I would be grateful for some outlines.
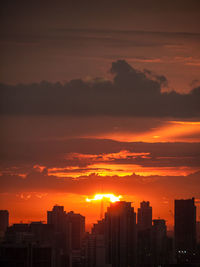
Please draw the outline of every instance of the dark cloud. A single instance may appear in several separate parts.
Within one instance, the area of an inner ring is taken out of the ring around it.
[[[113,82],[104,80],[97,79],[92,82],[84,81],[80,79],[72,80],[63,85],[60,83],[50,83],[46,81],[29,85],[19,84],[14,86],[2,84],[0,85],[1,103],[1,114],[19,114],[40,115],[44,114],[49,115],[66,115],[91,116],[100,115],[123,116],[143,116],[164,117],[168,116],[175,117],[195,117],[200,115],[200,87],[194,89],[188,94],[183,95],[173,91],[169,93],[161,93],[162,84],[168,82],[164,76],[159,76],[149,77],[150,72],[148,73],[136,70],[123,60],[119,60],[112,63],[111,71],[114,76]]]
[[[168,82],[167,78],[163,75],[157,75],[151,71],[147,69],[144,69],[144,71],[145,75],[151,79],[153,79],[157,81],[159,83],[160,83],[161,86],[166,87],[168,86]]]
[[[191,87],[196,87],[200,85],[200,80],[196,79],[194,79],[190,84]]]
[[[199,193],[198,186],[199,188],[200,171],[187,176],[147,176],[145,177],[133,174],[129,176],[120,177],[118,176],[108,176],[104,177],[93,174],[87,176],[83,176],[78,179],[68,178],[58,178],[55,176],[49,176],[43,173],[40,173],[36,171],[31,171],[25,179],[23,179],[19,176],[15,175],[5,175],[0,177],[0,193],[4,193],[8,192],[12,193],[25,192],[49,192],[49,191],[66,193],[87,194],[92,194],[99,190],[99,186],[103,184],[104,186],[104,190],[110,190],[124,194],[146,194],[154,192],[164,196],[167,190],[168,197],[183,196],[190,194],[192,194],[198,197]],[[177,193],[177,187],[179,191]]]
[[[0,155],[1,173],[11,173],[20,174],[27,173],[36,165],[45,166],[47,169],[52,168],[66,168],[60,172],[73,172],[69,167],[76,167],[75,171],[81,173],[87,170],[91,171],[93,167],[92,165],[100,163],[111,164],[118,164],[120,170],[120,165],[128,164],[137,165],[144,167],[161,167],[180,167],[198,169],[200,165],[200,143],[184,143],[180,142],[176,143],[154,143],[132,142],[121,142],[103,139],[69,139],[67,140],[52,140],[28,142],[26,141],[8,142],[3,146],[2,144]],[[121,151],[126,151],[130,153],[125,153],[124,157],[118,157],[117,154]],[[145,152],[148,157],[142,157]],[[135,153],[132,155],[128,155],[131,153]]]
[[[198,21],[197,17],[200,5],[198,0],[174,0],[173,3],[170,1],[148,0],[134,1],[126,0],[122,2],[113,0],[107,1],[104,0],[95,2],[86,0],[84,1],[65,1],[61,0],[57,2],[48,0],[49,1],[36,1],[30,0],[29,2],[21,0],[16,2],[2,0],[1,9],[1,16],[4,23],[10,29],[13,25],[15,30],[20,25],[23,29],[31,25],[32,21],[34,21],[34,28],[40,25],[43,26],[41,28],[49,26],[54,27],[58,26],[83,27],[91,27],[91,25],[96,28],[109,26],[116,29],[125,28],[133,29],[137,27],[148,29],[155,27],[158,29],[165,29],[167,24],[168,28],[175,30],[179,29],[184,30],[188,26],[193,29],[198,29]],[[173,20],[176,14],[178,22]],[[121,19],[119,21],[119,14]],[[102,20],[102,14],[104,15]],[[195,23],[197,24],[195,28]]]

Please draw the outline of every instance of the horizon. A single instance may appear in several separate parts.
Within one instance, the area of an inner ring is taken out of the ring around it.
[[[174,199],[191,198],[195,195],[197,208],[197,219],[200,220],[200,67],[200,0],[183,0],[166,1],[152,0],[96,1],[62,1],[23,1],[8,1],[2,0],[0,22],[0,54],[1,58],[0,71],[0,122],[1,126],[0,139],[0,209],[9,209],[12,222],[46,220],[46,212],[55,204],[64,205],[66,209],[85,215],[88,228],[100,217],[100,202],[85,202],[85,198],[92,199],[95,194],[113,194],[133,203],[134,208],[138,209],[140,201],[149,200],[153,208],[153,218],[165,218],[169,228],[173,228]]]
[[[143,202],[149,202],[152,208],[152,223],[154,219],[155,220],[160,219],[165,220],[167,228],[167,232],[174,232],[174,214],[175,207],[173,204],[173,209],[168,211],[170,215],[173,219],[172,222],[170,219],[170,225],[168,221],[165,217],[160,217],[159,215],[155,217],[154,214],[154,208],[150,201],[146,199],[144,199],[138,203],[135,207],[135,203],[129,199],[129,201],[126,200],[124,196],[120,196],[120,200],[117,200],[117,197],[112,194],[116,198],[113,202],[105,199],[109,198],[106,196],[101,197],[103,198],[98,198],[98,196],[95,200],[95,195],[97,196],[101,194],[94,194],[94,199],[88,199],[88,196],[85,200],[85,202],[92,202],[95,207],[98,211],[97,213],[99,213],[99,217],[96,217],[96,220],[92,222],[92,221],[88,222],[88,219],[86,215],[77,211],[71,210],[73,209],[66,210],[65,206],[61,204],[55,204],[50,208],[46,210],[46,212],[45,217],[41,218],[38,217],[37,220],[24,220],[26,221],[20,220],[15,222],[12,218],[11,214],[8,209],[4,209],[7,210],[9,214],[9,226],[16,224],[22,223],[22,224],[26,223],[30,224],[34,222],[48,223],[47,222],[47,212],[52,210],[55,206],[59,206],[63,207],[65,212],[68,213],[73,212],[80,215],[84,216],[85,220],[85,228],[87,232],[91,232],[93,225],[105,218],[105,213],[107,212],[107,208],[109,207],[116,202],[129,202],[131,203],[131,207],[133,207],[136,214],[136,223],[138,223],[138,209],[140,208],[140,204]],[[199,206],[200,200],[194,197],[190,198],[192,199],[194,198],[194,202],[196,207],[196,222],[200,222],[200,210]],[[185,198],[181,198],[179,199],[174,199],[174,205],[176,200],[189,200]],[[106,193],[102,195],[107,195],[111,193]],[[103,209],[103,214],[101,214],[102,212],[102,207]],[[103,207],[102,204],[102,200],[103,202]]]

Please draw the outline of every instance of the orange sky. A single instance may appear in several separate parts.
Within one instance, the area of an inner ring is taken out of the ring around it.
[[[68,212],[72,210],[78,213],[80,213],[86,217],[86,229],[89,230],[93,224],[100,218],[101,210],[101,205],[99,201],[93,202],[86,202],[85,200],[87,196],[85,195],[74,194],[52,193],[51,192],[47,193],[27,192],[29,193],[23,193],[16,195],[9,195],[10,201],[9,209],[10,215],[10,224],[22,221],[25,223],[32,221],[42,221],[46,222],[47,218],[46,215],[46,211],[52,209],[53,205],[57,204],[60,205],[64,205],[66,211]],[[136,213],[141,201],[150,201],[153,208],[153,218],[163,218],[167,220],[168,229],[172,229],[174,223],[173,218],[174,209],[173,200],[166,197],[157,198],[152,195],[146,195],[140,194],[139,196],[135,195],[122,195],[121,200],[131,201]],[[6,196],[1,196],[1,206],[4,207],[5,206]],[[104,203],[104,212],[105,212],[110,203],[106,200]],[[197,203],[198,208],[197,209],[198,214],[197,219],[200,215],[199,207]]]
[[[198,189],[199,165],[199,158],[198,160],[200,124],[196,121],[183,121],[167,120],[156,125],[152,128],[148,126],[148,130],[128,131],[125,125],[118,121],[118,128],[110,135],[107,127],[99,136],[97,127],[95,135],[83,134],[84,139],[70,139],[71,136],[63,138],[54,135],[48,140],[45,147],[41,142],[42,137],[48,130],[48,119],[42,119],[43,126],[38,128],[42,135],[37,135],[26,134],[29,129],[29,124],[36,125],[33,119],[27,120],[18,118],[19,133],[15,132],[15,137],[12,130],[14,124],[6,125],[5,129],[10,137],[13,136],[16,145],[11,147],[7,143],[6,150],[15,155],[18,143],[23,133],[26,141],[20,142],[21,149],[17,151],[25,153],[28,144],[29,149],[39,160],[33,164],[28,158],[20,160],[20,153],[16,162],[14,157],[6,168],[6,161],[1,169],[1,180],[6,174],[8,185],[2,180],[3,189],[0,195],[0,208],[10,210],[10,223],[22,221],[42,220],[46,221],[46,211],[51,209],[55,204],[64,205],[66,211],[73,210],[86,216],[87,229],[100,217],[100,203],[86,203],[84,199],[98,193],[103,189],[105,193],[113,193],[117,195],[122,195],[122,200],[132,201],[136,212],[141,200],[150,201],[153,208],[153,218],[165,218],[170,228],[173,224],[173,202],[175,198],[200,197],[200,193]],[[62,120],[65,124],[60,124],[58,119],[54,121],[58,133],[66,134],[65,123],[70,123],[70,117]],[[59,180],[66,179],[66,185],[56,186]],[[120,127],[125,130],[122,134],[117,132]],[[104,138],[112,138],[112,140],[104,142]],[[55,148],[54,139],[59,141]],[[17,174],[20,180],[14,179]],[[132,178],[133,173],[139,175]],[[144,143],[137,143],[142,139]],[[88,132],[93,132],[91,127]],[[21,181],[28,182],[24,185]],[[196,172],[195,176],[189,176]],[[106,123],[105,117],[102,122]],[[76,132],[73,125],[72,130]],[[131,121],[127,121],[130,126]],[[133,121],[136,125],[137,120]]]
[[[1,102],[0,119],[1,128],[0,137],[0,209],[9,209],[11,222],[38,220],[46,220],[46,211],[52,209],[54,204],[64,205],[67,212],[73,210],[86,216],[86,222],[89,226],[99,218],[99,203],[86,202],[85,198],[101,192],[122,195],[122,200],[133,201],[133,206],[137,209],[141,200],[150,201],[153,208],[153,218],[165,218],[170,226],[173,222],[173,202],[175,198],[200,198],[199,180],[200,176],[200,82],[199,78],[200,70],[200,2],[195,0],[185,1],[178,0],[170,1],[147,0],[135,1],[84,1],[69,1],[48,1],[48,7],[44,1],[14,2],[6,1],[2,4],[0,35],[1,70],[0,85]]]

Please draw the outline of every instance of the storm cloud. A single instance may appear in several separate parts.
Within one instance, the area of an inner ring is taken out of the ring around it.
[[[81,79],[72,80],[64,84],[58,83],[52,83],[45,81],[40,83],[11,85],[0,84],[1,108],[1,114],[22,115],[61,115],[84,116],[108,115],[109,116],[139,116],[162,117],[182,117],[180,118],[197,117],[200,115],[200,87],[195,88],[187,94],[180,94],[175,91],[167,92],[162,92],[162,87],[167,85],[167,80],[165,76],[151,75],[151,72],[146,70],[140,71],[134,68],[122,59],[112,63],[110,71],[114,76],[112,81],[98,78],[89,81],[85,81]]]

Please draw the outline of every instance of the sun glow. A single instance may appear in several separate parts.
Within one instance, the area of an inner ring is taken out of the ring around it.
[[[91,198],[86,198],[87,203],[88,202],[97,201],[101,200],[106,199],[111,202],[113,203],[119,201],[121,201],[119,200],[123,197],[121,195],[117,196],[116,196],[113,194],[97,194],[95,195],[94,196],[94,197],[90,199]]]

